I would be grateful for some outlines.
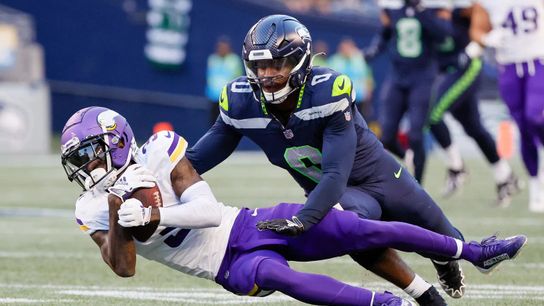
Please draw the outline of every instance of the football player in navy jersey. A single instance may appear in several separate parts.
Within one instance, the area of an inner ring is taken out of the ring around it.
[[[492,166],[497,187],[497,206],[507,206],[513,193],[519,191],[518,180],[507,161],[500,159],[496,147],[495,141],[482,124],[478,106],[478,99],[477,94],[479,86],[479,80],[483,65],[481,59],[477,58],[472,59],[467,53],[473,54],[468,46],[470,41],[469,32],[471,20],[472,0],[455,0],[452,18],[453,33],[438,48],[437,55],[441,77],[438,83],[437,90],[433,97],[429,120],[430,130],[437,141],[446,152],[448,157],[448,172],[444,195],[449,196],[458,189],[464,179],[466,172],[459,151],[452,143],[448,128],[442,119],[446,112],[450,111],[454,118],[461,124],[468,135],[475,140],[487,160]],[[464,48],[468,48],[466,53]]]
[[[417,182],[382,146],[355,107],[351,79],[330,69],[318,67],[311,68],[311,37],[306,27],[293,17],[282,15],[272,15],[259,20],[246,35],[243,47],[243,57],[247,75],[239,77],[225,86],[219,99],[220,114],[216,122],[204,136],[186,153],[197,172],[202,174],[226,159],[234,150],[243,136],[248,137],[264,151],[271,163],[288,171],[309,196],[304,206],[293,218],[269,220],[270,227],[283,234],[299,235],[319,222],[335,204],[339,203],[343,209],[353,211],[363,218],[404,221],[463,240],[461,233],[450,223],[441,210]],[[413,273],[392,250],[382,250],[378,253],[362,253],[350,254],[357,262],[402,288],[424,305],[445,305],[444,301],[432,286]],[[436,267],[442,285],[451,296],[460,297],[464,293],[463,275],[457,261],[445,261]]]
[[[381,121],[382,129],[381,141],[388,150],[401,158],[405,158],[406,153],[397,140],[397,133],[401,119],[406,113],[410,126],[408,133],[409,146],[413,154],[414,177],[422,183],[426,155],[424,145],[424,127],[427,122],[429,106],[433,81],[437,74],[437,68],[433,45],[442,41],[452,32],[450,11],[439,7],[448,5],[445,1],[428,1],[425,5],[433,4],[432,8],[424,7],[420,0],[389,0],[379,2],[382,9],[380,17],[383,26],[382,31],[365,52],[365,59],[370,60],[383,51],[387,49],[392,65],[392,70],[385,82],[382,93]],[[411,160],[406,164],[411,164]]]

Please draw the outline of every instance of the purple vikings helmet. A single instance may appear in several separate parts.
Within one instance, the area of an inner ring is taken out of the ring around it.
[[[106,108],[93,106],[82,109],[73,114],[63,128],[61,139],[61,158],[62,164],[70,181],[75,181],[85,190],[89,190],[101,182],[104,187],[111,185],[117,179],[117,174],[125,169],[132,159],[137,148],[132,129],[125,118],[116,112]],[[90,171],[86,168],[90,163],[97,160],[102,160],[106,165],[106,169],[100,168]]]

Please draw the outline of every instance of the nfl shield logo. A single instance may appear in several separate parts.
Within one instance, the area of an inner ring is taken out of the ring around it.
[[[351,119],[351,113],[348,111],[344,113],[346,121],[350,121]]]
[[[291,139],[295,136],[294,135],[291,129],[286,129],[288,130],[284,130],[283,133],[286,139]]]

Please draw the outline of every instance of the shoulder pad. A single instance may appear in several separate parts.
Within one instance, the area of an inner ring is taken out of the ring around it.
[[[237,100],[241,98],[243,99],[249,95],[253,96],[253,91],[246,76],[242,76],[237,78],[225,85],[222,91],[220,96],[219,103],[221,109],[227,112],[229,111],[230,105],[232,105],[232,100]]]
[[[349,77],[346,75],[341,74],[331,69],[324,68],[326,69],[314,69],[310,77],[310,85],[314,93],[322,97],[327,97],[334,98],[339,97],[345,95],[350,97],[352,93],[352,83]]]
[[[145,144],[141,146],[137,153],[135,158],[136,162],[146,167],[158,178],[165,176],[168,178],[175,165],[185,156],[185,152],[188,146],[187,140],[172,131],[161,131],[151,136]]]

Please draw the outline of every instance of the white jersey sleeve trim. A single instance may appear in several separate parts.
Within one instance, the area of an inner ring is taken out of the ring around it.
[[[344,98],[339,101],[320,106],[313,107],[299,111],[294,113],[295,116],[304,121],[307,121],[319,118],[324,118],[330,116],[339,111],[343,111],[349,107],[350,103],[347,98]]]
[[[165,179],[169,179],[170,173],[184,156],[188,145],[187,141],[185,139],[174,132],[170,131],[161,131],[151,136],[149,139],[138,151],[135,158],[137,163],[144,165],[153,173],[165,176]]]
[[[229,116],[222,112],[220,112],[221,117],[223,121],[227,124],[232,126],[238,129],[263,129],[267,127],[271,120],[272,119],[266,118],[257,118],[239,119],[241,120],[230,118]]]

